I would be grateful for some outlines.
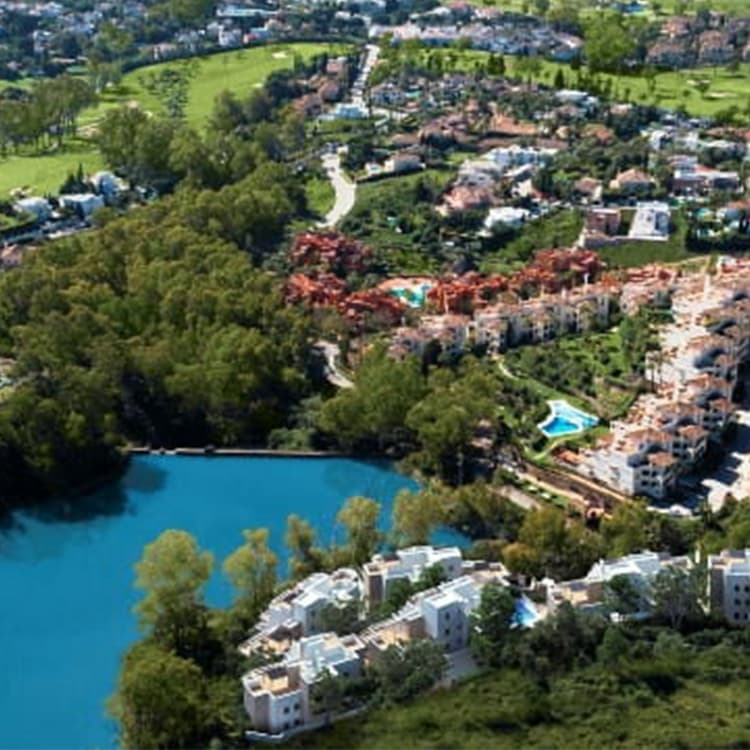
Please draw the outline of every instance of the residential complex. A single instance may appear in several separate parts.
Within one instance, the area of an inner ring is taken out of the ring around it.
[[[357,680],[391,648],[402,648],[410,642],[427,639],[440,645],[448,655],[463,651],[470,643],[471,615],[479,604],[483,588],[488,585],[511,586],[511,577],[502,564],[463,560],[459,549],[423,546],[399,550],[392,556],[377,555],[362,567],[362,585],[369,607],[378,607],[391,580],[416,580],[420,572],[431,565],[440,565],[447,579],[435,587],[414,594],[396,613],[355,633],[340,635],[330,632],[293,635],[282,650],[263,653],[276,661],[251,670],[242,679],[245,708],[254,726],[246,737],[257,740],[284,740],[298,732],[314,729],[359,709],[355,706],[340,708],[330,717],[324,702],[317,700],[316,686],[325,674],[346,680]],[[515,626],[529,627],[567,603],[580,610],[618,619],[646,619],[652,615],[654,603],[651,587],[657,575],[669,569],[692,570],[695,564],[691,557],[647,550],[611,560],[599,560],[582,579],[557,582],[548,578],[530,585],[528,591],[544,591],[546,602],[534,603],[524,595],[517,599]],[[715,611],[722,612],[730,623],[747,624],[750,617],[750,550],[728,551],[708,557],[708,600]],[[323,582],[348,580],[354,589],[355,570],[346,569],[310,577],[285,594],[288,601],[303,599],[314,590],[331,591]],[[610,612],[606,586],[619,578],[627,579],[640,596],[624,613]],[[266,623],[285,605],[284,594],[274,600],[260,621]],[[247,642],[240,650],[249,654]]]
[[[668,284],[671,288],[673,322],[661,329],[661,351],[650,360],[653,391],[639,398],[625,417],[612,423],[608,434],[592,449],[583,451],[577,465],[578,471],[627,495],[643,495],[664,500],[675,487],[680,476],[693,469],[704,456],[709,441],[720,439],[725,428],[731,423],[735,409],[732,398],[737,382],[739,366],[746,362],[750,345],[750,266],[744,261],[720,263],[715,275],[689,275]]]
[[[417,594],[411,598],[403,608],[390,618],[371,627],[362,634],[371,656],[376,656],[392,645],[397,645],[421,638],[428,638],[444,647],[447,652],[457,651],[468,646],[470,629],[470,615],[479,603],[482,588],[489,583],[507,585],[507,572],[502,565],[497,564],[476,570],[442,584],[435,588]]]
[[[244,655],[259,653],[276,661],[252,670],[242,678],[245,708],[255,729],[248,734],[250,738],[262,739],[319,726],[326,720],[324,707],[316,705],[313,687],[325,673],[347,679],[357,677],[391,646],[400,647],[413,640],[428,639],[440,644],[447,653],[465,649],[469,641],[471,613],[478,605],[483,587],[488,584],[509,585],[508,574],[502,564],[463,560],[460,550],[454,547],[442,548],[419,546],[399,550],[393,555],[377,555],[363,566],[361,579],[356,571],[344,569],[328,574],[314,574],[274,599],[262,616],[256,634],[240,647]],[[436,587],[417,593],[394,615],[365,629],[362,633],[340,636],[330,632],[311,634],[312,624],[305,631],[302,622],[310,623],[318,605],[350,600],[363,589],[368,608],[377,607],[387,594],[389,585],[398,580],[417,581],[422,572],[432,566],[440,566],[446,580]]]
[[[257,732],[275,735],[303,725],[315,726],[316,719],[322,719],[322,711],[314,705],[311,690],[321,674],[327,672],[333,676],[349,678],[358,676],[361,672],[365,644],[355,635],[340,637],[332,632],[303,638],[293,643],[281,661],[249,672],[242,678],[245,708]]]

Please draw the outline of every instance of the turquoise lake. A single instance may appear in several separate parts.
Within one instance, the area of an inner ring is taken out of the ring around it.
[[[115,726],[104,714],[104,702],[113,690],[121,653],[138,637],[131,609],[137,599],[133,568],[145,545],[168,528],[184,529],[195,535],[201,545],[221,560],[240,544],[243,528],[268,527],[272,544],[282,561],[280,576],[287,574],[283,537],[287,515],[294,512],[308,519],[317,529],[321,543],[328,544],[336,537],[335,516],[345,498],[358,494],[376,498],[383,504],[382,524],[389,524],[392,501],[399,489],[416,487],[414,481],[391,470],[386,464],[340,459],[217,458],[144,456],[135,458],[123,478],[76,504],[77,518],[64,506],[44,516],[17,515],[11,525],[0,528],[0,589],[3,604],[0,613],[0,748],[109,748],[115,744]],[[214,606],[227,603],[230,591],[219,573],[209,584],[207,598]],[[436,540],[445,543],[457,540],[449,533]]]

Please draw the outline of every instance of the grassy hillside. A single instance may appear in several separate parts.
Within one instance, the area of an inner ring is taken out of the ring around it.
[[[176,61],[142,68],[126,74],[119,86],[105,93],[97,105],[83,112],[80,118],[81,138],[68,141],[61,150],[54,149],[40,154],[30,148],[6,159],[0,159],[0,199],[5,198],[10,190],[17,187],[27,187],[37,194],[56,192],[68,173],[76,171],[80,163],[88,174],[103,167],[97,148],[92,140],[98,122],[107,110],[129,102],[138,102],[139,106],[153,112],[162,112],[162,104],[142,87],[143,76],[150,72],[157,72],[165,67],[187,65],[187,61]],[[300,55],[306,60],[329,49],[329,45],[310,43],[274,45],[220,53],[191,61],[195,68],[195,74],[190,83],[186,113],[187,122],[197,127],[204,127],[217,95],[225,89],[241,96],[249,94],[253,87],[260,86],[271,72],[292,66],[294,55]]]
[[[702,750],[706,748],[747,747],[750,729],[747,711],[747,693],[750,681],[716,681],[694,677],[684,679],[674,691],[650,690],[642,684],[622,684],[596,670],[584,670],[569,678],[558,680],[550,692],[543,691],[528,678],[511,671],[487,673],[455,688],[427,695],[409,705],[399,705],[381,709],[295,741],[292,747],[363,750],[390,750],[394,748],[446,748],[567,750],[571,748],[606,748],[619,750],[649,748],[653,750],[677,748]]]

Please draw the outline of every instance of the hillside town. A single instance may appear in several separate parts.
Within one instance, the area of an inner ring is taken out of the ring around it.
[[[47,747],[208,748],[574,747],[745,748],[750,629],[750,4],[747,0],[484,0],[480,3],[430,0],[125,0],[121,2],[0,0],[0,582],[7,598],[0,672],[16,681],[0,694],[0,750]]]

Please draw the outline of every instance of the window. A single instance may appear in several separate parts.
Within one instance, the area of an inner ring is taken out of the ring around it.
[[[295,702],[293,706],[294,710],[297,711],[300,709],[300,705],[299,702]]]
[[[285,722],[283,726],[284,731],[288,730],[290,726],[289,722]]]
[[[741,602],[741,600],[736,598],[734,600],[734,605],[736,606],[740,606]]]
[[[451,632],[451,629],[449,628],[445,628],[444,633],[445,637],[449,637]]]
[[[450,619],[450,614],[449,612],[445,612],[444,614],[444,618],[446,621]]]
[[[290,712],[290,708],[289,706],[285,706],[283,710],[284,715],[285,714],[289,714]]]

